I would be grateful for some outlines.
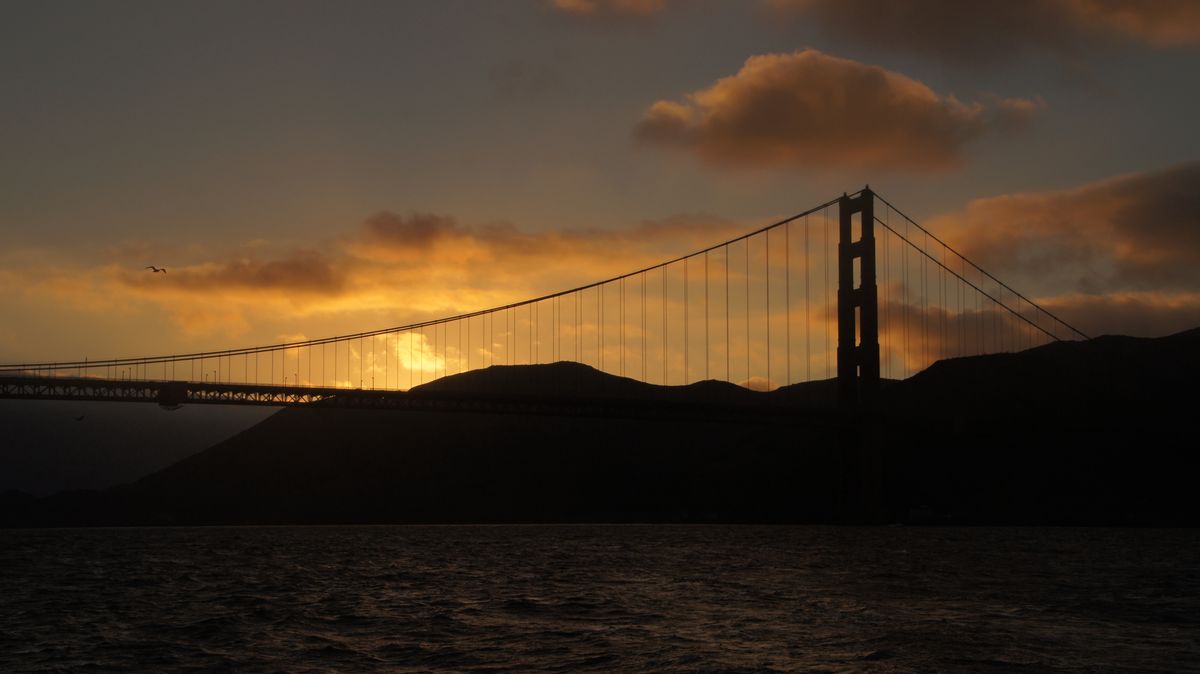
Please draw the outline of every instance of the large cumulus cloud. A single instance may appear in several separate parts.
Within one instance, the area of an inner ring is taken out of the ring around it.
[[[747,167],[761,166],[898,168],[943,171],[959,164],[963,145],[985,134],[1019,125],[1035,112],[1040,103],[1024,99],[993,99],[990,104],[961,101],[951,95],[939,95],[923,83],[883,68],[808,49],[788,54],[772,54],[750,57],[737,74],[721,79],[708,88],[690,94],[681,101],[660,100],[651,106],[634,131],[642,143],[685,150],[713,163]]]

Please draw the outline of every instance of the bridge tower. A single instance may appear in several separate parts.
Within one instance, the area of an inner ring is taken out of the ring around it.
[[[839,200],[840,238],[838,248],[838,333],[837,366],[839,408],[848,413],[875,406],[880,383],[880,356],[878,336],[878,316],[874,222],[874,195],[868,186],[854,197],[843,195]]]

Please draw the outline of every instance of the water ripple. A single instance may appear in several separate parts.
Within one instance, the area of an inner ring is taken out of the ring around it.
[[[1179,530],[866,528],[673,526],[493,526],[489,527],[321,527],[0,531],[0,670],[7,672],[70,671],[648,671],[1173,671],[1200,670],[1200,532]]]

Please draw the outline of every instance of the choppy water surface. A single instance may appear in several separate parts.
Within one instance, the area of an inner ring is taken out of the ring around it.
[[[1135,530],[623,526],[502,526],[498,527],[328,527],[0,531],[0,671],[80,670],[393,671],[458,670],[519,671],[795,671],[977,671],[1019,669],[1034,671],[1178,671],[1200,668],[1200,532]]]

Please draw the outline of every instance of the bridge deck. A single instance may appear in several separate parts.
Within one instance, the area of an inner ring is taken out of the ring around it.
[[[156,403],[170,409],[185,404],[284,406],[313,405],[335,407],[423,411],[564,416],[702,420],[724,422],[823,423],[832,421],[829,411],[768,403],[739,404],[707,403],[674,400],[601,398],[569,395],[530,395],[416,390],[405,391],[238,384],[234,383],[41,377],[0,377],[0,399],[127,402]]]

